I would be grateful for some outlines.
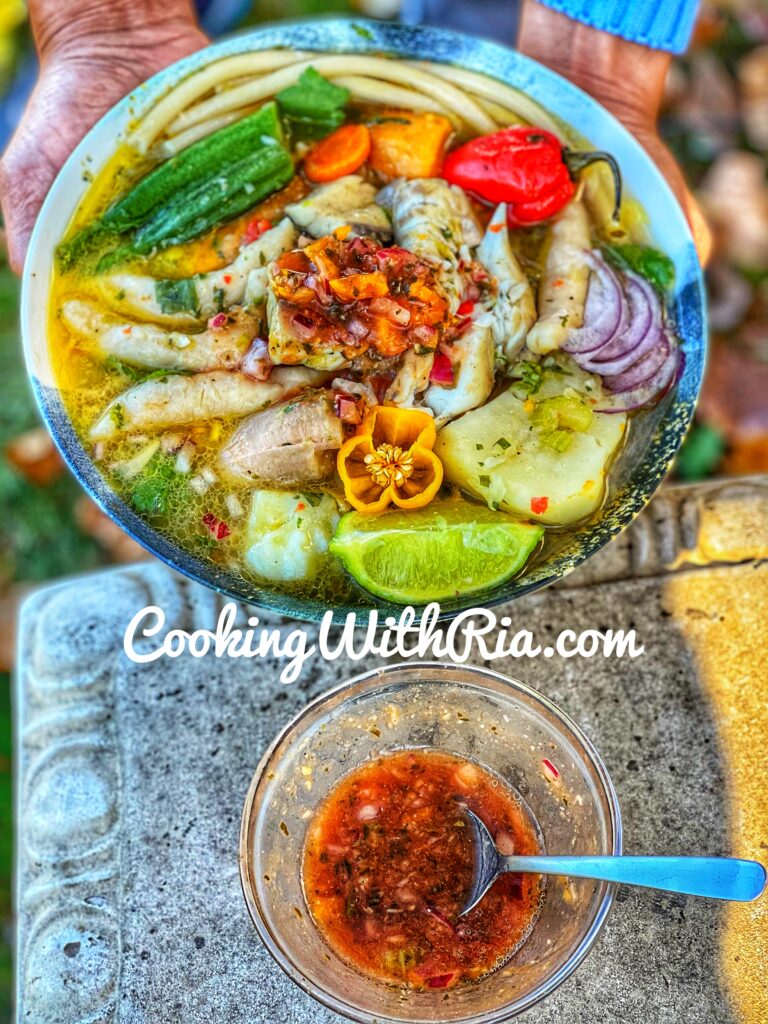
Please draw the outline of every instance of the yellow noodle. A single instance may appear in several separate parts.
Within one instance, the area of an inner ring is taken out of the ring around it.
[[[230,124],[256,110],[256,107],[252,106],[227,113],[193,126],[185,131],[161,141],[150,151],[150,155],[156,155],[158,159],[167,159],[198,140]]]
[[[306,55],[295,52],[280,50],[268,50],[245,53],[222,59],[190,75],[163,97],[143,118],[129,140],[142,152],[146,152],[154,141],[167,130],[172,121],[183,111],[213,89],[229,79],[251,77],[256,73],[270,71],[293,63]]]
[[[174,134],[208,118],[260,100],[274,94],[294,82],[303,69],[312,66],[327,76],[346,74],[361,74],[415,88],[449,107],[471,127],[480,133],[492,131],[495,126],[492,120],[473,98],[441,78],[401,61],[375,57],[348,55],[317,55],[273,72],[250,83],[214,96],[181,113],[171,122],[169,130]],[[216,83],[209,81],[206,88],[211,89]]]
[[[160,160],[167,160],[175,155],[192,143],[239,120],[255,109],[253,106],[240,111],[234,111],[201,123],[162,140],[152,147],[149,155]]]
[[[418,61],[407,61],[406,64],[416,69],[424,69],[441,78],[447,79],[474,94],[476,98],[483,98],[502,105],[527,122],[546,128],[563,141],[567,141],[563,126],[558,122],[539,104],[523,93],[493,78],[452,65]]]
[[[513,124],[518,124],[525,123],[521,117],[507,108],[493,101],[476,97],[477,101],[496,122],[498,127],[507,127]]]
[[[419,92],[381,81],[383,80],[357,75],[332,76],[332,80],[338,85],[348,89],[354,99],[362,102],[379,104],[387,106],[432,112],[448,117],[455,124],[463,123],[456,114],[435,100]]]

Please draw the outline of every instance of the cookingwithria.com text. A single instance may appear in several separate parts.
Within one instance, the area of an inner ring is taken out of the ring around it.
[[[413,607],[405,607],[397,619],[391,615],[381,618],[374,609],[365,624],[359,625],[355,613],[348,613],[344,624],[334,624],[331,610],[324,615],[314,640],[305,629],[262,625],[258,616],[245,617],[234,603],[224,604],[214,629],[185,630],[168,625],[164,610],[153,604],[142,609],[131,619],[124,636],[124,652],[130,660],[141,665],[164,657],[175,658],[187,653],[193,657],[274,658],[284,662],[279,680],[287,685],[296,681],[309,661],[319,657],[331,662],[343,656],[355,662],[370,656],[443,660],[464,663],[474,654],[487,662],[503,658],[599,657],[636,658],[644,653],[644,645],[639,642],[635,630],[561,630],[547,643],[540,643],[530,629],[513,629],[513,620],[507,615],[497,616],[492,609],[475,608],[464,611],[449,621],[440,623],[440,605],[432,602],[419,615]]]

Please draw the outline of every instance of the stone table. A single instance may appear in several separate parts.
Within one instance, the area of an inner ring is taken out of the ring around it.
[[[156,603],[179,628],[213,627],[221,604],[219,597],[153,563],[48,586],[32,596],[23,608],[16,690],[18,808],[18,1021],[33,1024],[328,1024],[339,1019],[296,989],[270,960],[250,923],[240,891],[236,857],[242,800],[259,757],[274,734],[306,701],[374,663],[311,661],[297,683],[282,686],[277,662],[186,657],[136,666],[122,652],[123,629],[139,607]],[[606,760],[621,799],[627,852],[734,854],[768,860],[765,778],[768,731],[768,564],[768,480],[754,479],[700,488],[666,488],[628,532],[561,585],[504,608],[518,628],[529,627],[544,644],[561,628],[635,628],[646,652],[635,660],[559,658],[495,662],[494,667],[529,682],[561,705],[589,734]],[[730,907],[703,901],[623,890],[592,956],[551,998],[524,1016],[526,1024],[637,1022],[663,1024],[763,1024],[768,1018],[768,913],[766,897],[752,905]],[[296,627],[264,614],[263,623]]]

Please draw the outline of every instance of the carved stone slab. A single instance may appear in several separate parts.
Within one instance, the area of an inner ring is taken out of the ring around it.
[[[237,869],[238,830],[243,797],[260,755],[276,731],[308,700],[347,677],[374,666],[373,661],[310,662],[299,681],[284,687],[275,659],[251,662],[183,657],[138,666],[121,651],[124,627],[141,606],[160,604],[173,627],[213,628],[222,602],[218,597],[153,563],[87,577],[37,591],[23,607],[17,680],[18,888],[18,1023],[37,1024],[328,1024],[337,1018],[295,988],[264,952],[244,909]],[[765,482],[740,487],[668,490],[620,541],[564,585],[499,610],[545,643],[562,628],[636,628],[647,653],[634,660],[559,658],[495,662],[493,667],[525,680],[557,701],[584,727],[604,756],[620,795],[627,851],[724,854],[739,846],[740,831],[728,836],[729,821],[746,822],[729,754],[733,721],[740,721],[740,742],[764,750],[768,729],[757,711],[745,724],[738,717],[737,696],[722,687],[713,700],[710,674],[764,686],[767,650],[750,608],[759,587],[768,607],[768,568],[753,561],[768,552]],[[533,1024],[636,1022],[660,1024],[747,1024],[768,1019],[764,976],[765,924],[752,917],[735,923],[740,965],[728,970],[735,926],[721,905],[623,890],[598,945],[583,967],[550,998],[524,1017]],[[727,510],[752,508],[753,535],[736,539]],[[683,550],[697,552],[694,562],[737,562],[669,574]],[[748,654],[736,672],[717,638],[730,638]],[[755,982],[744,995],[733,975],[749,976],[756,958]],[[293,630],[295,625],[263,615],[262,622]],[[768,816],[750,825],[764,839]]]

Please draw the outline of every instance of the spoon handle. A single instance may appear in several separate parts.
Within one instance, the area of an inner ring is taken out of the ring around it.
[[[500,858],[502,871],[559,875],[600,880],[718,899],[748,902],[757,898],[763,891],[766,881],[766,870],[759,862],[727,858],[631,856],[509,856]]]

